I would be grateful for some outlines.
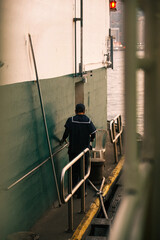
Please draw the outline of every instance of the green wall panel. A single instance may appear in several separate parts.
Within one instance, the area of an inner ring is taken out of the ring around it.
[[[0,131],[1,135],[0,142],[0,210],[1,214],[0,223],[0,239],[4,239],[10,233],[18,231],[28,230],[44,213],[52,204],[57,202],[57,196],[51,161],[49,161],[32,174],[9,190],[6,190],[8,186],[30,171],[39,164],[49,157],[49,152],[45,130],[42,115],[36,82],[24,82],[0,87],[0,111],[1,115],[0,120]],[[53,154],[60,148],[58,139],[61,139],[64,129],[64,124],[68,117],[74,115],[75,105],[75,83],[82,78],[75,78],[71,75],[50,79],[44,79],[40,81],[41,88],[49,134]],[[92,76],[88,76],[88,83],[84,84],[84,100],[87,110],[86,114],[91,117],[97,128],[106,128],[106,69],[98,69],[93,72]],[[55,156],[54,161],[59,186],[61,171],[68,161],[67,148]]]
[[[9,190],[5,190],[11,184],[16,181],[43,161],[49,157],[49,152],[45,130],[41,111],[37,85],[35,82],[24,82],[0,87],[0,94],[1,98],[0,105],[0,110],[1,114],[0,123],[1,140],[0,147],[0,208],[1,215],[0,222],[0,239],[4,239],[6,235],[10,233],[29,229],[40,216],[57,200],[57,196],[53,174],[52,167],[50,160],[38,170],[29,176]],[[41,80],[40,82],[46,115],[49,134],[53,152],[60,148],[57,139],[61,138],[64,128],[64,124],[67,117],[72,114],[73,110],[74,89],[73,78],[70,76],[61,78]],[[61,170],[68,160],[67,155],[67,148],[63,152],[54,157],[54,161],[59,184]]]

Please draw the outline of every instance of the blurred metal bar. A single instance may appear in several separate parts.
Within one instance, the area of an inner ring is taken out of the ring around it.
[[[149,0],[145,2],[144,6],[146,26],[145,31],[145,57],[153,63],[149,69],[145,73],[145,84],[144,115],[144,141],[143,156],[146,160],[151,159],[154,164],[154,173],[152,195],[152,200],[150,208],[150,217],[147,222],[148,226],[152,226],[147,231],[148,235],[148,239],[156,240],[160,238],[159,224],[156,224],[159,222],[160,206],[160,196],[159,185],[160,179],[159,175],[160,171],[160,127],[159,128],[160,120],[160,29],[160,1],[158,0],[153,1]]]
[[[126,125],[125,138],[125,142],[126,168],[125,175],[127,180],[126,185],[126,189],[137,189],[138,185],[138,163],[137,154],[136,131],[136,70],[137,64],[136,51],[137,29],[136,30],[137,20],[136,18],[137,14],[137,0],[125,0],[125,9],[124,7],[125,15],[125,38],[126,42],[125,59],[125,119]]]
[[[147,219],[148,215],[146,211],[149,204],[150,199],[150,195],[152,188],[152,175],[153,169],[150,163],[143,163],[141,167],[140,168],[139,175],[140,173],[141,178],[139,182],[139,192],[137,191],[128,191],[123,198],[113,225],[111,233],[109,237],[109,240],[129,240],[139,240],[146,239],[148,240],[153,238],[145,238],[143,234],[147,232],[148,230],[145,225],[146,217]],[[155,240],[157,239],[156,237]]]
[[[127,41],[125,65],[126,65],[126,73],[125,77],[126,85],[126,96],[125,100],[126,104],[126,174],[125,182],[126,188],[126,193],[119,208],[119,212],[116,217],[112,231],[109,239],[119,240],[124,239],[136,240],[151,239],[155,240],[160,238],[159,224],[157,224],[159,220],[159,203],[160,199],[159,182],[160,160],[159,162],[160,153],[159,140],[160,128],[158,128],[160,120],[160,96],[159,92],[160,88],[160,46],[159,42],[160,38],[160,33],[159,29],[160,25],[160,1],[158,0],[153,1],[149,0],[146,1],[142,0],[137,1],[143,6],[143,8],[145,15],[145,58],[138,61],[137,67],[142,67],[145,72],[144,103],[144,136],[142,157],[141,162],[138,162],[138,158],[136,157],[137,151],[135,144],[136,140],[135,135],[136,130],[134,120],[135,122],[135,104],[132,100],[136,100],[134,95],[135,89],[134,77],[136,69],[135,66],[135,55],[136,51],[135,47],[136,33],[135,29],[133,25],[136,24],[136,1],[125,0],[126,26],[126,37]],[[129,114],[131,114],[132,119],[130,118]],[[128,79],[131,78],[132,82]],[[135,17],[132,16],[134,13]]]

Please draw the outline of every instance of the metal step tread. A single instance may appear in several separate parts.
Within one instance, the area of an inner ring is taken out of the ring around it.
[[[84,239],[87,240],[107,240],[108,238],[104,236],[88,236]]]
[[[110,219],[102,218],[94,218],[91,223],[92,226],[96,226],[99,227],[97,226],[101,227],[106,226],[110,226],[111,224],[111,220]]]

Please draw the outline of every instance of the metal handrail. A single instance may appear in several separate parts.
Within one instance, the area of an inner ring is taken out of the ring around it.
[[[76,185],[72,190],[72,186],[70,186],[71,190],[71,192],[66,196],[65,197],[64,182],[64,178],[67,171],[68,170],[79,160],[82,156],[85,157],[85,155],[89,150],[89,148],[87,148],[82,152],[70,162],[62,169],[61,178],[61,199],[62,203],[67,203],[69,200],[74,194],[78,189],[85,181],[88,177],[89,177],[91,168],[90,159],[88,159],[88,167],[87,172],[83,177]],[[82,170],[85,166],[85,161],[83,161]],[[73,177],[70,175],[72,175],[70,172],[69,178]]]
[[[91,168],[90,159],[90,155],[87,159],[88,163],[87,162],[88,169],[87,167],[87,171],[85,174],[85,155],[88,151],[89,153],[89,148],[87,148],[82,152],[64,167],[61,174],[61,199],[62,203],[67,203],[68,201],[68,231],[73,231],[73,196],[76,191],[81,187],[81,212],[85,213],[85,182],[88,177],[89,177]],[[80,168],[81,166],[80,179],[79,181],[74,187],[73,189],[72,185],[72,166],[79,161],[80,161]],[[67,171],[69,171],[68,178],[68,193],[65,197],[64,181],[65,175]]]
[[[43,165],[49,160],[50,160],[50,157],[49,157],[41,163],[26,174],[16,181],[9,186],[8,185],[7,190],[11,189],[13,187],[24,179],[39,168]],[[54,156],[64,149],[64,148],[68,146],[68,143],[66,143],[66,144],[54,153],[52,154],[52,158]]]
[[[120,153],[122,156],[122,135],[123,129],[121,115],[117,115],[115,118],[110,121],[110,131],[111,141],[114,145],[115,159],[116,162],[118,162],[118,158],[117,145],[117,139],[119,142]]]
[[[122,124],[121,115],[117,115],[115,118],[110,121],[110,126],[111,140],[113,144],[119,137],[122,133],[123,132],[123,128]],[[120,130],[118,127],[118,132],[119,130],[118,134],[116,134],[113,138],[113,126],[112,128],[113,124],[115,128],[115,124],[116,120],[119,121],[120,125]]]

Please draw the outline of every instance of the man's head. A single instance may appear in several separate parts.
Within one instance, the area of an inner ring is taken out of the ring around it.
[[[81,104],[77,104],[76,107],[75,111],[76,113],[77,114],[84,114],[85,112],[85,106],[84,105],[80,103]]]

